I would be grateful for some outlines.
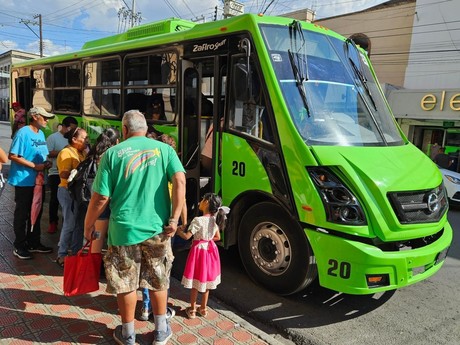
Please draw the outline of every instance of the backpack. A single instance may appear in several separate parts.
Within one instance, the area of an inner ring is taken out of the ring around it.
[[[70,195],[73,200],[79,205],[88,205],[91,198],[92,184],[96,175],[97,166],[94,157],[89,157],[79,163],[79,164],[76,168],[72,170],[70,175],[68,179],[68,183],[67,187]]]

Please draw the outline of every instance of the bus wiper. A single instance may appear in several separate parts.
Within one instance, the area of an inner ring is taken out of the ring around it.
[[[368,96],[368,97],[372,103],[374,109],[377,110],[377,107],[374,99],[367,83],[367,79],[364,74],[360,66],[359,68],[354,61],[350,56],[348,52],[349,47],[348,49],[350,43],[354,48],[359,55],[359,51],[354,41],[353,40],[348,38],[345,42],[347,46],[347,51],[346,49],[348,59],[351,65],[353,70],[358,77],[365,89]]]
[[[300,60],[299,52],[297,48],[295,53],[293,53],[291,49],[288,49],[288,53],[289,59],[294,76],[296,81],[296,85],[302,100],[305,109],[308,117],[310,117],[310,113],[305,89],[304,85],[304,81],[308,81],[307,53],[305,49],[305,40],[301,26],[299,21],[294,20],[289,26],[289,32],[291,43],[291,48],[296,48],[297,46],[297,34],[302,42],[302,45],[300,49],[304,49],[304,59],[303,64],[299,64]],[[305,75],[300,71],[299,66],[305,66]]]

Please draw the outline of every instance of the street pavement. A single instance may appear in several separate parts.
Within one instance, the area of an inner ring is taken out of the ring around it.
[[[14,196],[14,188],[7,185],[0,198],[0,344],[115,344],[112,334],[115,327],[120,324],[115,296],[105,293],[106,282],[101,279],[99,291],[81,296],[65,297],[62,290],[63,278],[63,269],[54,262],[60,232],[47,234],[48,221],[47,212],[48,191],[45,199],[44,210],[41,224],[43,245],[54,247],[54,254],[34,254],[33,260],[20,260],[13,255],[14,234],[13,230]],[[281,345],[278,340],[247,322],[231,311],[222,303],[214,299],[211,292],[208,306],[209,312],[206,318],[187,319],[185,312],[189,298],[189,290],[184,289],[176,279],[172,278],[169,303],[177,312],[171,323],[173,335],[168,344],[213,344],[220,345],[243,344],[258,344]],[[153,337],[154,321],[135,321],[135,325],[137,334],[136,343],[141,344],[151,344]],[[10,144],[8,123],[0,121],[0,146],[7,152]],[[141,306],[141,295],[139,291],[137,313]],[[3,171],[8,174],[9,164],[5,164]]]

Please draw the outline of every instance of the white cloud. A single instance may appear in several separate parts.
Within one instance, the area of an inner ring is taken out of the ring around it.
[[[3,50],[10,50],[17,49],[17,43],[13,41],[9,40],[3,40],[1,41],[0,42],[0,51]]]

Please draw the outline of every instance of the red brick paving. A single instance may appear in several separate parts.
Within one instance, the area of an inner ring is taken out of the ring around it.
[[[112,337],[113,329],[120,324],[115,296],[105,294],[105,285],[102,281],[98,292],[81,296],[65,297],[62,291],[62,278],[63,270],[53,262],[56,254],[34,254],[33,260],[20,260],[14,256],[12,242],[14,238],[12,226],[14,205],[12,187],[7,186],[0,199],[0,344],[12,345],[48,343],[59,344],[114,344]],[[207,318],[199,317],[190,321],[185,314],[185,309],[188,305],[189,291],[184,289],[177,280],[172,278],[169,303],[176,309],[176,315],[171,322],[173,334],[169,344],[209,344],[224,345],[241,344],[260,345],[269,344],[264,340],[271,338],[266,334],[263,341],[258,332],[241,327],[235,314],[228,318],[229,313],[219,304],[210,302],[215,308],[210,308]],[[135,321],[138,344],[152,344],[154,325],[152,321]],[[45,222],[47,212],[45,203],[42,222],[42,243],[57,248],[58,234],[47,234]],[[138,293],[139,301],[142,295]]]

